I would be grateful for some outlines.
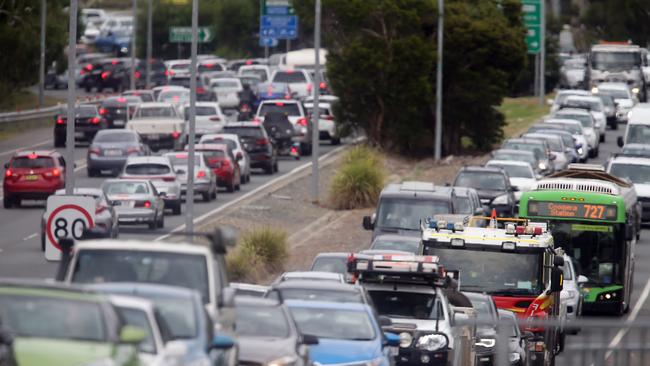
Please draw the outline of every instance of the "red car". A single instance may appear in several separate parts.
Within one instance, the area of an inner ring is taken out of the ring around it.
[[[228,192],[233,192],[240,189],[241,183],[241,174],[238,162],[234,155],[232,150],[226,144],[197,144],[195,148],[197,152],[202,152],[206,158],[207,164],[213,171],[217,177],[217,186],[226,187]]]
[[[29,199],[42,200],[55,193],[57,190],[65,187],[65,161],[61,154],[55,151],[32,151],[30,152],[18,152],[11,158],[10,162],[5,164],[5,170],[3,186],[4,192],[3,204],[4,208],[9,208],[20,205],[22,199]]]

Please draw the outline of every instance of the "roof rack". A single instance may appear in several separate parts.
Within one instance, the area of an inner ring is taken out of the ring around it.
[[[600,165],[588,164],[569,164],[568,169],[550,175],[545,179],[554,178],[590,179],[603,181],[612,183],[621,187],[630,188],[632,185],[628,182],[605,172],[604,168]],[[542,179],[538,184],[538,188],[545,182]]]

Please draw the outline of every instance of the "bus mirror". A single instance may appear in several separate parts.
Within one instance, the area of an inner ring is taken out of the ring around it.
[[[563,270],[557,267],[553,267],[551,270],[551,292],[561,292],[563,288]]]
[[[553,266],[556,267],[560,267],[564,265],[564,258],[560,256],[556,255],[553,260]]]

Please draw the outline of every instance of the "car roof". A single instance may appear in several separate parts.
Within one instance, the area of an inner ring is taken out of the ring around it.
[[[122,250],[148,252],[158,252],[181,253],[201,255],[211,256],[211,252],[208,247],[196,244],[172,243],[133,240],[87,240],[75,243],[74,247],[76,252],[83,250]]]
[[[285,300],[284,302],[287,306],[292,307],[319,309],[346,310],[359,311],[363,311],[367,312],[369,310],[369,306],[365,304],[359,303],[330,302],[324,301],[316,301],[296,300],[290,299],[292,300]]]
[[[214,138],[218,138],[227,139],[235,141],[238,140],[238,135],[230,133],[219,133],[215,134],[206,134],[201,136],[201,138],[207,139]]]
[[[46,156],[52,157],[56,157],[60,155],[57,151],[53,150],[22,150],[24,151],[19,151],[14,154],[14,157],[26,157],[31,155]]]
[[[453,188],[444,186],[435,185],[430,182],[407,181],[400,183],[392,183],[385,186],[381,193],[381,196],[406,197],[442,198],[446,199],[450,198],[453,192]]]
[[[261,104],[284,103],[282,104],[296,104],[300,102],[294,99],[268,99],[263,101],[262,102]]]
[[[128,294],[131,296],[138,296],[147,298],[148,296],[161,297],[186,298],[190,298],[201,295],[197,291],[189,288],[174,286],[149,283],[125,282],[113,282],[111,283],[102,283],[87,285],[86,286],[96,291],[104,293],[111,293]]]
[[[575,95],[590,95],[592,94],[588,91],[579,89],[564,89],[566,90],[562,90],[558,91],[557,95],[568,95],[566,94]]]
[[[110,302],[117,307],[132,308],[141,310],[147,313],[153,312],[154,306],[152,302],[146,299],[139,297],[120,295],[110,294],[106,294]]]
[[[493,152],[494,156],[500,152],[505,153],[521,153],[525,154],[534,155],[534,153],[533,152],[529,150],[511,149],[498,149]]]
[[[557,136],[557,135],[545,133],[537,131],[538,132],[533,132],[524,134],[524,136],[533,139],[541,138],[546,139],[561,140],[561,137]]]
[[[120,183],[124,182],[131,183],[144,183],[148,185],[150,182],[150,180],[146,179],[131,178],[127,179],[115,178],[110,178],[108,179],[107,179],[102,182],[102,186],[103,186],[110,183]]]
[[[580,121],[574,119],[564,118],[552,118],[552,117],[545,120],[541,123],[536,124],[536,126],[538,125],[551,124],[571,124],[575,125],[578,124],[582,126],[580,122]]]
[[[84,195],[100,196],[104,195],[102,190],[98,188],[76,187],[75,187],[73,191],[73,195],[79,195],[83,196]],[[55,192],[55,195],[64,195],[66,194],[66,190],[64,189],[60,189]]]
[[[280,277],[284,279],[299,278],[311,278],[315,279],[336,280],[340,280],[341,274],[337,273],[320,271],[292,271],[288,272],[284,272]]]
[[[163,156],[131,156],[127,158],[126,164],[130,164],[153,163],[158,163],[163,164],[170,165],[171,163],[167,157]]]
[[[323,258],[327,257],[332,258],[347,258],[351,255],[350,254],[349,252],[321,252],[316,255],[315,259],[318,258]]]
[[[248,121],[242,121],[238,122],[228,122],[224,127],[225,130],[229,127],[239,127],[256,128],[260,128],[264,127],[258,122]]]
[[[139,105],[139,108],[143,109],[146,108],[151,108],[170,107],[174,107],[174,104],[170,102],[144,102]]]
[[[49,282],[33,279],[25,279],[3,278],[0,281],[0,288],[4,288],[3,293],[17,293],[15,294],[25,293],[37,296],[42,295],[52,297],[58,297],[75,300],[96,301],[104,301],[107,299],[94,291],[84,286],[73,284],[66,284],[59,282]]]
[[[574,100],[581,101],[599,102],[601,101],[599,97],[591,95],[572,95],[568,97],[567,98],[565,102]]]
[[[354,285],[346,283],[341,283],[332,281],[296,280],[286,281],[274,284],[270,287],[273,289],[302,289],[325,290],[331,290],[341,292],[360,292],[360,288]]]
[[[519,143],[528,143],[539,144],[543,144],[545,143],[541,140],[536,138],[526,137],[521,137],[517,138],[510,138],[505,141],[504,140],[504,144],[508,142]],[[505,149],[508,150],[512,150],[510,149]]]
[[[493,159],[486,162],[486,166],[493,164],[496,166],[505,165],[518,166],[531,167],[530,163],[521,161],[505,160],[501,160]],[[521,151],[519,150],[511,150],[514,151]]]
[[[630,91],[628,85],[624,83],[608,82],[598,83],[598,89],[621,90],[626,90]]]
[[[639,157],[625,156],[616,156],[611,159],[611,163],[626,164],[633,165],[637,165],[650,166],[650,158]]]
[[[478,194],[475,188],[458,186],[453,186],[454,191],[456,195],[457,196],[466,197],[467,195],[468,197],[470,192],[474,192],[477,196]]]
[[[628,143],[623,146],[623,149],[629,148],[632,149],[637,149],[650,150],[650,146],[649,144],[633,143]]]
[[[503,175],[506,173],[500,168],[495,167],[477,166],[465,166],[460,169],[458,173],[465,172],[479,172],[494,173],[498,173]],[[519,152],[523,150],[521,150],[508,150],[506,151]]]
[[[195,144],[195,150],[216,150],[223,151],[228,150],[228,146],[224,144],[210,143],[203,143],[199,144]]]
[[[271,307],[275,307],[280,306],[283,304],[278,300],[270,298],[255,297],[249,296],[235,296],[235,306],[250,306]]]
[[[573,108],[567,108],[556,111],[554,115],[565,115],[569,114],[574,115],[586,115],[591,116],[590,112],[583,109]]]

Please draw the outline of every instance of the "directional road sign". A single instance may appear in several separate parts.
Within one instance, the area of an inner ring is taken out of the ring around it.
[[[293,39],[297,38],[298,32],[298,17],[294,15],[262,15],[260,22],[260,37],[265,38],[288,39]]]
[[[527,33],[525,39],[526,44],[528,49],[528,53],[535,54],[539,53],[541,49],[541,27],[542,17],[541,10],[542,6],[539,0],[522,0],[522,8],[524,24],[527,29]]]
[[[45,258],[49,261],[55,261],[60,260],[61,254],[61,249],[59,245],[59,240],[63,238],[81,239],[84,229],[95,227],[95,199],[87,196],[75,196],[53,195],[48,198],[46,206],[44,236],[45,234]]]
[[[169,42],[176,43],[191,43],[192,28],[190,27],[169,27]],[[206,43],[210,42],[214,39],[215,33],[212,27],[198,27],[198,43]]]

